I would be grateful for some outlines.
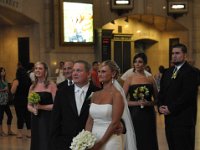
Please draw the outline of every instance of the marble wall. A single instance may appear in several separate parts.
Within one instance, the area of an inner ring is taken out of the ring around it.
[[[75,59],[85,59],[91,62],[95,59],[95,50],[94,45],[84,45],[74,46],[70,45],[66,46],[60,45],[60,22],[59,18],[60,14],[59,9],[59,4],[60,0],[28,0],[24,1],[20,0],[15,0],[19,2],[19,8],[13,8],[9,5],[9,9],[14,9],[15,11],[32,19],[35,23],[27,25],[17,25],[2,27],[0,29],[0,65],[6,67],[8,80],[11,81],[15,78],[16,63],[18,62],[17,45],[17,37],[30,37],[30,58],[33,63],[39,60],[47,62],[51,69],[51,74],[54,75],[54,70],[58,62],[62,60]],[[119,19],[127,16],[152,14],[156,16],[166,17],[174,20],[178,24],[183,26],[187,29],[174,32],[161,32],[151,26],[148,26],[142,23],[135,22],[133,19],[127,28],[125,23],[121,24],[124,32],[131,32],[134,34],[133,41],[144,38],[152,39],[158,41],[158,43],[154,45],[146,51],[149,58],[149,64],[153,67],[153,72],[157,71],[158,64],[162,64],[166,66],[169,64],[169,58],[168,54],[169,44],[169,38],[179,37],[181,42],[185,43],[188,47],[189,51],[188,55],[188,59],[194,62],[196,66],[200,67],[200,49],[200,43],[198,42],[200,38],[200,15],[198,11],[200,7],[200,0],[188,0],[189,4],[189,12],[181,17],[174,19],[167,15],[166,6],[166,0],[144,0],[134,1],[134,9],[126,13],[120,15],[115,12],[110,10],[110,0],[91,0],[94,5],[94,29],[101,28],[109,29],[110,21]],[[143,34],[136,34],[136,27],[143,27],[144,31]],[[117,33],[117,26],[112,26],[114,33]],[[0,0],[0,4],[4,7],[8,7],[7,4],[3,4]]]

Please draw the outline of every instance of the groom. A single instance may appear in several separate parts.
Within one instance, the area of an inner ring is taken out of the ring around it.
[[[88,80],[90,77],[90,65],[85,61],[80,60],[75,62],[73,68],[72,78],[74,83],[74,85],[68,86],[64,86],[58,90],[55,98],[54,105],[52,113],[52,116],[50,132],[50,150],[64,150],[69,149],[71,143],[73,138],[74,137],[83,129],[85,128],[85,125],[88,117],[90,100],[88,98],[92,92],[99,90],[100,89],[96,87],[89,83]],[[86,99],[82,102],[80,102],[79,96],[82,89]]]

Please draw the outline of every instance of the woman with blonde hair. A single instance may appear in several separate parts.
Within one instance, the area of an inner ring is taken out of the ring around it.
[[[108,60],[103,62],[100,66],[98,74],[99,80],[103,85],[103,89],[94,93],[91,100],[91,104],[89,112],[89,115],[86,126],[86,130],[90,131],[97,137],[97,141],[92,149],[111,150],[111,149],[116,150],[124,150],[122,149],[131,150],[136,150],[136,147],[134,131],[131,120],[126,101],[124,92],[120,84],[116,80],[119,74],[119,68],[116,63],[110,60]],[[119,135],[115,134],[116,129],[120,126],[120,122],[121,118],[124,120],[126,127],[127,132],[124,140],[122,134]],[[125,144],[122,143],[125,141]]]
[[[56,92],[57,89],[56,84],[48,80],[48,68],[45,62],[37,62],[35,65],[34,74],[35,72],[35,80],[31,86],[29,92],[29,94],[34,92],[35,93],[39,94],[40,100],[40,101],[36,106],[36,107],[32,105],[34,104],[28,103],[28,110],[32,113],[31,128],[31,150],[48,150],[49,134],[50,121],[51,115],[51,111],[53,107],[53,102]]]

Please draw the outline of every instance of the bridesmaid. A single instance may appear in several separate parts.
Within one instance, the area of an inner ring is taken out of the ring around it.
[[[156,84],[153,77],[151,76],[146,76],[144,70],[145,67],[147,63],[147,58],[145,54],[143,53],[139,53],[134,56],[133,64],[134,66],[134,73],[130,77],[125,80],[123,87],[126,94],[129,94],[130,98],[130,101],[128,101],[129,108],[131,115],[136,136],[137,148],[139,150],[158,150],[158,146],[156,128],[156,119],[154,107],[156,98],[157,96],[157,89]],[[154,101],[152,99],[153,97]]]
[[[53,107],[53,102],[56,92],[57,88],[55,83],[48,81],[48,68],[46,64],[42,62],[37,62],[35,65],[34,74],[35,72],[35,83],[34,81],[30,88],[29,93],[35,92],[39,94],[40,98],[40,101],[38,105],[37,103],[37,108],[33,107],[33,105],[29,103],[28,104],[28,110],[32,113],[31,128],[31,150],[48,150],[49,134],[51,111]]]

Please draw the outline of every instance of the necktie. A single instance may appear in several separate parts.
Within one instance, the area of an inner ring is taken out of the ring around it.
[[[173,73],[177,72],[177,67],[175,66]]]
[[[81,90],[80,93],[80,100],[81,104],[83,104],[85,96],[84,95],[84,90]]]
[[[77,106],[78,114],[80,115],[81,110],[85,97],[84,90],[80,89],[78,95]]]

